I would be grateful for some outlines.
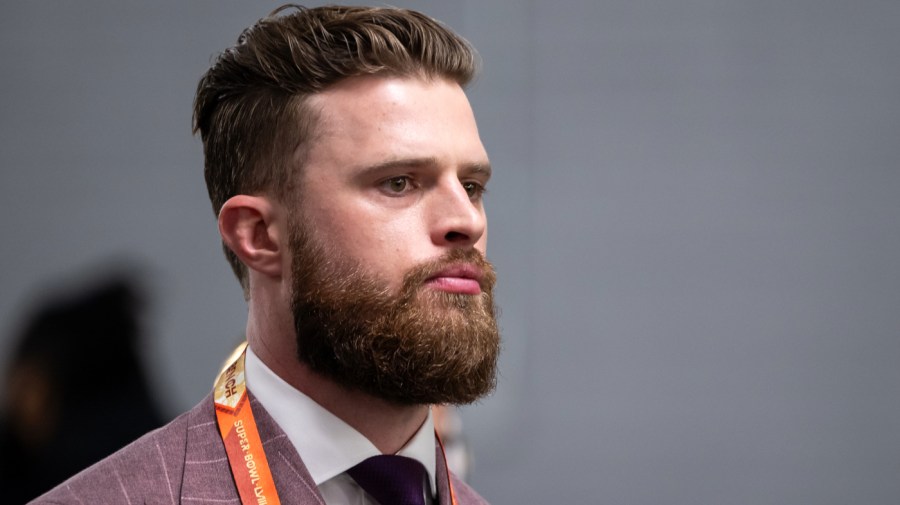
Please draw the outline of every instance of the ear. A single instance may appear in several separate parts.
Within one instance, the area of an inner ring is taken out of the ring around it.
[[[286,250],[285,238],[279,229],[278,210],[269,199],[260,196],[236,195],[225,202],[219,213],[218,225],[223,241],[248,268],[271,277],[280,277],[282,273],[282,252]]]

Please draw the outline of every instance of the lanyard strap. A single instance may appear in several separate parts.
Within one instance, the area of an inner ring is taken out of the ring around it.
[[[219,430],[225,446],[232,473],[243,505],[281,505],[279,499],[251,408],[246,388],[244,363],[246,354],[243,349],[237,358],[218,377],[215,387],[214,401]]]
[[[246,388],[245,371],[245,358],[246,342],[238,348],[239,352],[234,361],[221,372],[215,384],[214,401],[219,430],[225,445],[230,466],[243,505],[280,505],[280,501],[252,412]],[[452,505],[459,505],[450,478],[450,473],[443,444],[435,431],[444,463],[449,491]]]

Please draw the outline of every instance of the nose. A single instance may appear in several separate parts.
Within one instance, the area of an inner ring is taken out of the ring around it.
[[[439,184],[439,189],[432,196],[431,214],[432,218],[431,237],[434,244],[445,247],[471,247],[480,241],[486,231],[486,216],[480,198],[472,200],[461,182],[455,177]]]

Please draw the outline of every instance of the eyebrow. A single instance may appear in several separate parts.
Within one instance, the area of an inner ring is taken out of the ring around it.
[[[464,170],[468,172],[468,173],[484,175],[486,178],[490,178],[492,174],[492,165],[488,162],[481,163],[472,163],[463,165]]]
[[[432,167],[440,165],[439,161],[434,157],[422,157],[420,158],[404,158],[392,159],[372,165],[361,167],[358,173],[359,176],[402,168],[417,168]],[[492,172],[492,168],[489,162],[463,163],[461,172],[469,174],[480,174],[490,179]]]

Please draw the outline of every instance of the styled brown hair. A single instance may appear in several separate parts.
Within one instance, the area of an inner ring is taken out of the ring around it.
[[[199,82],[194,103],[193,131],[200,134],[204,146],[205,176],[209,196],[216,216],[227,199],[238,194],[268,194],[283,201],[292,190],[296,172],[302,163],[302,155],[315,127],[315,112],[305,105],[308,97],[348,77],[373,74],[449,79],[465,87],[477,71],[476,54],[468,43],[439,22],[415,11],[393,8],[330,6],[314,8],[287,5],[281,7],[243,32],[235,45],[221,53]],[[248,279],[246,267],[230,249],[224,247],[226,256],[247,295]]]

